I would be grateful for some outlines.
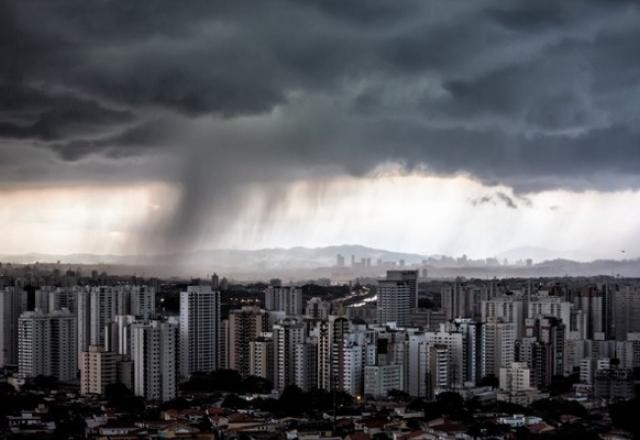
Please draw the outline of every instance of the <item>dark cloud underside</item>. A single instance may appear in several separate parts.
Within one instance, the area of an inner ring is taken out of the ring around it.
[[[422,166],[437,174],[467,173],[487,183],[511,186],[518,193],[554,188],[599,189],[637,188],[640,183],[640,108],[640,13],[636,2],[619,0],[517,1],[482,0],[473,2],[304,0],[246,1],[150,1],[19,0],[0,2],[0,148],[13,147],[0,166],[6,179],[92,180],[89,162],[105,158],[106,173],[126,180],[165,179],[184,188],[184,225],[198,224],[199,203],[208,209],[235,197],[242,182],[269,181],[329,172],[363,174],[385,161],[400,161],[409,167]],[[8,173],[28,159],[30,167],[49,169],[47,173]],[[497,194],[491,198],[512,207],[518,203]],[[158,168],[158,158],[168,158],[164,168]],[[24,145],[24,155],[15,152],[15,145]],[[53,154],[32,154],[33,147]],[[138,158],[134,167],[129,165],[131,156]]]

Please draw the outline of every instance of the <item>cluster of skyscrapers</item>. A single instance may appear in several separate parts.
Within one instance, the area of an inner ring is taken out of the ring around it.
[[[426,323],[418,302],[418,271],[394,270],[377,283],[375,314],[363,314],[356,306],[314,297],[304,301],[301,287],[272,285],[264,293],[264,307],[248,306],[229,311],[227,319],[221,319],[221,294],[214,283],[190,286],[180,293],[179,316],[161,316],[156,309],[156,292],[152,287],[136,285],[56,288],[43,287],[36,291],[34,309],[27,311],[26,293],[16,286],[0,289],[0,360],[3,365],[18,365],[18,377],[53,376],[62,381],[80,380],[82,394],[104,394],[107,385],[120,382],[147,400],[165,401],[176,397],[178,383],[196,372],[208,372],[223,368],[236,370],[243,376],[256,375],[272,381],[277,392],[293,384],[303,389],[341,390],[356,396],[385,396],[394,389],[413,396],[431,398],[443,391],[474,390],[491,378],[499,382],[499,397],[525,404],[540,397],[556,377],[579,372],[583,390],[604,399],[632,393],[631,370],[640,366],[640,319],[640,297],[637,287],[601,285],[563,291],[535,289],[509,290],[497,287],[495,282],[447,282],[441,290],[441,308]]]

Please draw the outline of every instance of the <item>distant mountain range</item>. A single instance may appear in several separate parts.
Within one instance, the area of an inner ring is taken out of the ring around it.
[[[60,255],[36,253],[21,255],[0,255],[0,261],[25,264],[60,262],[65,265],[80,265],[117,267],[118,272],[126,272],[126,267],[134,268],[135,272],[159,275],[209,274],[215,271],[219,273],[236,274],[248,279],[269,276],[280,276],[291,279],[319,277],[330,277],[346,279],[355,276],[380,276],[389,265],[377,266],[378,260],[391,263],[403,260],[406,266],[420,265],[430,256],[413,253],[397,252],[357,245],[341,245],[313,248],[300,247],[253,250],[233,250],[227,249],[207,250],[161,255],[110,255],[80,254]],[[427,265],[429,276],[438,277],[462,277],[557,276],[572,275],[579,276],[602,275],[640,276],[640,260],[597,260],[589,262],[581,262],[568,259],[552,259],[541,261],[544,255],[553,255],[552,251],[534,248],[519,248],[496,255],[500,262],[507,257],[511,263],[529,258],[537,262],[531,265],[489,265],[479,261],[461,262],[447,256],[441,261],[431,260]],[[358,264],[363,257],[371,259],[371,267],[351,267],[351,255]],[[344,256],[346,267],[336,268],[337,254]]]
[[[358,262],[362,258],[371,258],[374,264],[379,259],[386,261],[395,261],[404,260],[407,265],[418,264],[427,257],[419,254],[396,252],[356,245],[341,245],[313,248],[300,247],[286,248],[274,248],[255,250],[242,250],[224,249],[202,250],[174,254],[154,255],[119,255],[109,254],[101,255],[84,253],[63,255],[36,253],[32,253],[20,255],[0,255],[0,261],[19,263],[53,263],[58,261],[69,264],[115,264],[150,265],[178,264],[185,265],[207,265],[228,268],[243,266],[248,267],[272,268],[285,267],[315,268],[332,266],[336,264],[338,254],[343,255],[349,265],[352,254]]]

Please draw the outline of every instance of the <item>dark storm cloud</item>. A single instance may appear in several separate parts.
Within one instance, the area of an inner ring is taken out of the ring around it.
[[[470,200],[470,203],[474,206],[479,206],[489,204],[496,206],[500,203],[507,207],[511,209],[517,209],[518,206],[513,199],[508,195],[503,192],[497,192],[492,195],[484,196]]]
[[[270,182],[335,173],[366,174],[384,161],[396,161],[441,175],[467,174],[487,183],[512,187],[516,198],[527,192],[558,188],[612,190],[640,186],[640,108],[640,13],[635,1],[513,1],[485,0],[471,2],[294,0],[228,2],[205,0],[182,2],[155,0],[140,2],[67,0],[55,1],[17,0],[0,3],[0,148],[13,147],[0,169],[17,180],[92,180],[88,167],[103,158],[103,171],[94,175],[100,181],[107,174],[125,180],[158,178],[179,185],[184,195],[176,230],[195,229],[211,209],[225,207],[214,216],[222,226],[232,216],[246,182]],[[31,169],[49,172],[13,173],[27,159]],[[525,200],[513,201],[494,195],[508,206],[526,204]],[[22,157],[15,146],[24,146]]]

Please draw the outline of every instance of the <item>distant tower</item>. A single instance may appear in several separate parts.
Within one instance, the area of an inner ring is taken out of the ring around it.
[[[218,290],[219,288],[219,276],[216,274],[218,273],[214,273],[211,280],[212,289],[214,290]]]
[[[344,267],[345,265],[345,258],[343,255],[339,254],[338,254],[336,258],[337,260],[337,267]]]

